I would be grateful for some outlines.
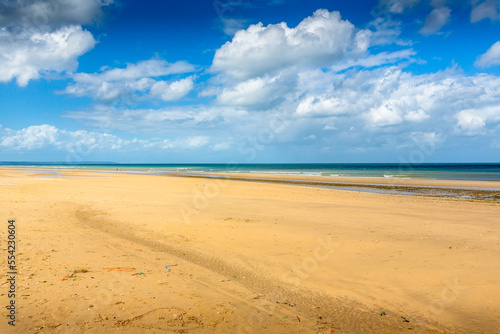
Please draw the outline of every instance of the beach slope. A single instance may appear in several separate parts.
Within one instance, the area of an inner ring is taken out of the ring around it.
[[[16,328],[8,327],[5,319],[0,324],[0,332],[22,332],[59,333],[74,332],[141,333],[145,331],[172,333],[492,333],[500,332],[500,205],[496,202],[367,193],[283,184],[121,173],[70,171],[55,173],[2,169],[0,173],[1,265],[3,274],[7,267],[7,220],[16,219],[18,273],[16,279]],[[3,278],[0,295],[2,305],[8,305],[8,284]]]

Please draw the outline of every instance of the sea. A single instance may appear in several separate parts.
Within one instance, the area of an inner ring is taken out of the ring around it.
[[[436,163],[414,164],[378,163],[268,163],[248,164],[230,163],[226,164],[218,163],[196,164],[191,163],[179,164],[137,164],[115,163],[89,163],[75,164],[53,163],[11,162],[0,162],[0,167],[25,168],[47,168],[57,170],[71,169],[92,170],[100,170],[130,172],[142,172],[158,174],[181,173],[189,174],[230,172],[235,173],[254,173],[276,175],[303,175],[326,176],[367,177],[413,179],[462,180],[485,181],[500,181],[500,163]]]

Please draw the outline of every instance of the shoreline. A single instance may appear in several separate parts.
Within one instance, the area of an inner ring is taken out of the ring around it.
[[[304,186],[317,187],[340,190],[367,192],[385,194],[437,197],[498,202],[500,201],[500,182],[484,181],[469,181],[421,179],[394,179],[365,177],[325,177],[309,176],[281,175],[271,178],[265,174],[220,173],[163,173],[162,175],[169,175],[183,177],[236,180],[250,182],[256,182],[277,183]]]
[[[433,179],[418,179],[374,177],[326,176],[298,175],[237,173],[225,172],[214,173],[206,172],[139,171],[115,170],[94,170],[38,168],[22,169],[0,167],[0,170],[7,170],[31,172],[41,175],[45,172],[54,177],[69,175],[75,176],[79,173],[91,173],[137,175],[151,175],[177,177],[200,178],[227,180],[234,180],[248,182],[260,182],[332,189],[339,190],[398,195],[446,198],[464,200],[483,201],[495,203],[500,202],[500,181],[443,180]]]
[[[139,175],[173,175],[181,177],[224,177],[257,179],[270,180],[283,180],[294,182],[307,181],[313,183],[330,183],[368,185],[389,185],[441,187],[458,188],[464,189],[487,188],[494,190],[500,190],[500,181],[478,180],[441,179],[429,178],[384,177],[362,176],[325,176],[294,174],[251,173],[219,172],[161,171],[145,170],[109,169],[82,169],[66,167],[62,168],[58,167],[51,168],[39,167],[30,167],[0,166],[0,170],[8,170],[40,173],[45,172],[55,174],[69,173],[73,175],[77,173],[94,173],[113,174],[115,173]]]
[[[200,173],[222,173],[245,174],[249,175],[258,174],[269,176],[277,176],[318,177],[365,178],[415,180],[441,180],[445,181],[462,180],[477,182],[500,182],[500,163],[474,163],[456,164],[448,163],[413,165],[408,166],[403,164],[297,164],[173,164],[75,164],[52,164],[47,165],[39,164],[0,164],[0,168],[62,170],[103,171],[157,172]],[[325,169],[319,168],[324,165]],[[300,169],[301,165],[305,167]]]

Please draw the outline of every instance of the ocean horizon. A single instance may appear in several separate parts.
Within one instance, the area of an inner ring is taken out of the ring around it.
[[[93,162],[74,164],[55,162],[0,162],[0,167],[35,168],[66,169],[99,170],[140,172],[163,173],[213,173],[217,172],[246,173],[255,173],[275,175],[301,175],[324,176],[367,177],[421,179],[459,180],[484,181],[500,181],[500,163],[436,163],[414,164],[382,163],[127,163]]]

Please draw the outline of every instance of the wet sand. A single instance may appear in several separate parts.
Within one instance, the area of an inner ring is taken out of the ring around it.
[[[330,177],[295,175],[283,175],[275,176],[268,174],[219,173],[175,173],[170,172],[162,174],[166,175],[199,178],[226,179],[253,182],[259,182],[285,184],[315,187],[319,187],[331,189],[402,195],[422,196],[452,198],[473,200],[496,201],[500,201],[500,182],[488,181],[468,181],[446,180],[420,179],[394,178],[352,177]]]
[[[226,333],[492,333],[500,332],[500,205],[496,202],[367,193],[284,184],[218,179],[76,171],[64,171],[56,175],[25,170],[0,169],[0,219],[5,222],[0,232],[4,255],[0,259],[1,268],[7,268],[7,220],[16,219],[18,269],[16,303],[18,307],[16,329],[8,328],[5,320],[0,323],[0,332],[81,333],[109,332]],[[4,279],[0,286],[0,302],[6,306],[8,287]],[[471,187],[492,187],[481,183],[464,182]],[[437,183],[424,181],[424,185]]]

